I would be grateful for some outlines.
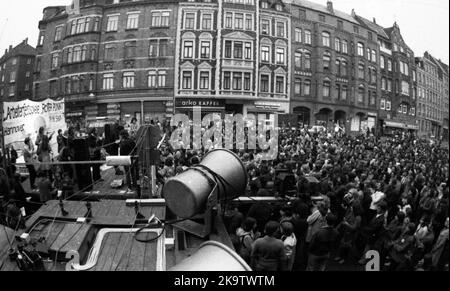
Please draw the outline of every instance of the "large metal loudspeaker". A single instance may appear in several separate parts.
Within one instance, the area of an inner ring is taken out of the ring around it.
[[[222,149],[218,149],[210,152],[205,156],[201,164],[193,167],[187,171],[167,181],[163,189],[163,195],[166,200],[166,204],[171,211],[180,218],[189,219],[178,223],[175,226],[183,230],[203,238],[206,238],[215,228],[215,224],[220,218],[218,214],[220,210],[220,204],[238,197],[245,192],[247,181],[247,174],[244,166],[238,157],[230,151]],[[192,219],[202,219],[204,223],[198,223]]]

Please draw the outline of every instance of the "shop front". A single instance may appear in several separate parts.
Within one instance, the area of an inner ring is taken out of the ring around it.
[[[279,102],[257,101],[256,102],[248,103],[244,105],[244,116],[251,114],[255,116],[257,123],[261,120],[266,121],[267,124],[274,124],[279,125],[276,122],[275,116],[281,114],[287,114],[289,111],[289,103]]]
[[[411,123],[392,120],[388,120],[383,122],[383,129],[384,135],[391,136],[393,136],[400,133],[408,132],[413,133],[419,130],[419,129],[418,125]]]
[[[226,103],[224,99],[212,99],[190,98],[175,98],[175,110],[177,114],[184,114],[189,117],[190,120],[193,120],[194,114],[193,116],[194,108],[200,108],[201,112],[201,118],[203,119],[206,115],[211,114],[219,114],[222,119],[225,115]]]

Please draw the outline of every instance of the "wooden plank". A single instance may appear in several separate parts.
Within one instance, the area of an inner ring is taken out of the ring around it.
[[[113,271],[120,270],[119,265],[121,262],[123,265],[123,261],[126,260],[124,253],[125,252],[129,251],[129,246],[130,240],[127,238],[129,237],[126,233],[122,233],[124,234],[121,234],[119,244],[117,244],[117,248],[115,253],[113,262],[109,271]]]
[[[146,206],[165,206],[166,204],[166,203],[165,199],[127,199],[126,202],[127,206],[134,206],[134,205],[136,201],[139,203],[141,207]]]
[[[134,236],[132,239],[132,248],[130,256],[127,260],[128,262],[126,268],[127,271],[142,271],[144,267],[144,260],[146,248],[146,244],[138,241],[134,239]]]
[[[106,216],[111,206],[110,201],[102,201],[98,203],[92,203],[92,215],[98,217],[102,217]]]
[[[115,200],[107,215],[110,217],[117,217],[123,204],[123,202],[117,203]]]
[[[109,271],[113,263],[115,255],[119,246],[120,246],[119,243],[121,238],[121,234],[119,233],[111,233],[113,234],[108,234],[106,235],[103,243],[102,244],[102,250],[99,257],[99,260],[95,269],[97,271]]]
[[[63,229],[64,229],[65,223],[55,222],[54,224],[50,223],[46,229],[45,229],[41,232],[41,236],[42,236],[46,237],[46,244],[49,246],[51,246],[55,241]],[[48,237],[47,238],[47,233],[48,233]]]
[[[144,260],[143,267],[143,271],[156,271],[157,257],[158,253],[157,252],[157,241],[154,242],[145,244]],[[149,239],[153,237],[156,234],[148,233],[144,236],[142,233],[142,235],[145,239]]]
[[[64,229],[60,233],[56,240],[50,247],[50,251],[56,252],[60,254],[64,254],[70,250],[79,251],[81,246],[85,239],[86,235],[92,226],[85,224],[80,224],[70,223],[64,225]]]

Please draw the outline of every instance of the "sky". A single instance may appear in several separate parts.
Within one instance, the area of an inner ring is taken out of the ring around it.
[[[333,4],[335,9],[348,13],[354,8],[357,14],[368,19],[376,18],[377,23],[385,27],[391,27],[395,21],[398,23],[405,41],[415,53],[416,56],[422,56],[426,50],[437,58],[449,64],[449,0],[334,0]],[[38,23],[42,16],[43,8],[49,6],[69,5],[72,0],[0,0],[0,56],[11,45],[16,45],[28,37],[31,45],[36,46],[38,35]],[[327,0],[309,0],[325,5]]]

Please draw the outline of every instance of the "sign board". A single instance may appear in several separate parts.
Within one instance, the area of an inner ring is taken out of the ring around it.
[[[199,107],[218,108],[225,108],[225,100],[217,99],[207,99],[181,98],[177,98],[176,101],[176,107],[179,108],[188,108]]]
[[[2,125],[4,130],[4,139],[5,145],[14,145],[16,149],[22,149],[23,147],[25,138],[30,137],[33,143],[35,142],[40,127],[44,127],[44,132],[50,135],[50,134],[54,133],[54,137],[51,139],[50,144],[54,153],[57,154],[57,144],[56,137],[59,129],[65,131],[67,127],[65,119],[65,103],[64,99],[57,101],[49,99],[39,102],[27,100],[16,102],[4,102],[3,105]]]

